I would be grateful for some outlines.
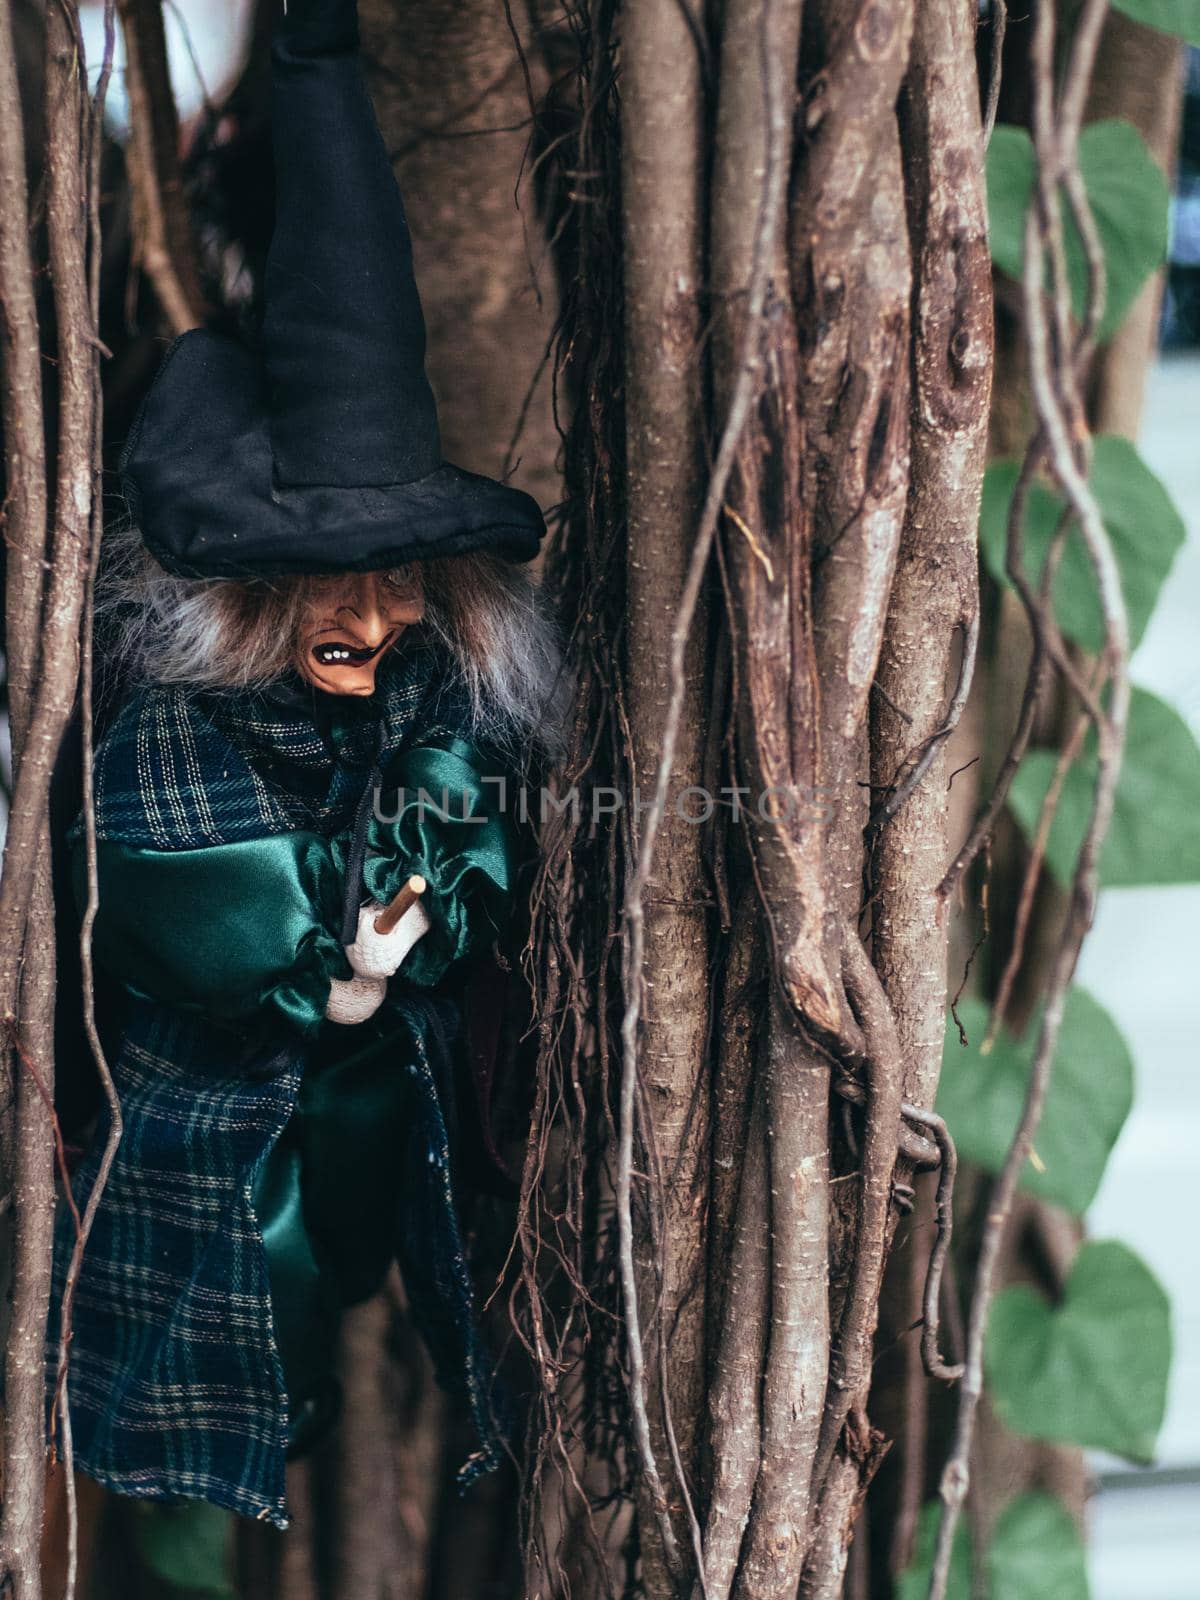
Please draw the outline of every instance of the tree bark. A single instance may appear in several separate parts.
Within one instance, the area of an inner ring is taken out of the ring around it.
[[[520,485],[549,507],[561,496],[548,352],[557,313],[556,287],[540,221],[533,163],[537,132],[533,119],[547,85],[537,35],[522,10],[476,0],[424,0],[420,5],[391,0],[361,0],[360,15],[368,77],[377,115],[405,199],[428,338],[428,360],[447,457],[470,470],[501,477],[515,470]]]
[[[182,183],[179,122],[171,87],[161,0],[116,0],[122,24],[126,58],[125,81],[130,110],[130,134],[126,158],[132,196],[135,259],[149,279],[172,333],[177,335],[202,323],[206,309],[201,283],[197,249]]]
[[[1170,181],[1175,171],[1183,97],[1185,49],[1179,40],[1138,23],[1114,9],[1106,17],[1087,103],[1086,121],[1119,118],[1131,123],[1141,134],[1151,154]],[[1136,438],[1143,406],[1147,373],[1156,348],[1164,278],[1162,270],[1148,279],[1113,339],[1103,348],[1094,366],[1089,401],[1090,418],[1095,431]]]
[[[676,0],[651,0],[623,10],[621,123],[626,375],[627,565],[627,698],[633,795],[647,801],[662,757],[660,742],[671,683],[669,624],[681,602],[700,499],[702,374],[699,358],[704,103],[696,44]],[[631,980],[645,986],[640,1051],[649,1168],[659,1176],[644,1204],[661,1208],[656,1223],[642,1222],[636,1244],[651,1368],[647,1401],[652,1449],[666,1474],[676,1447],[689,1491],[695,1493],[704,1388],[705,1254],[709,1130],[707,892],[700,852],[701,830],[687,815],[688,794],[704,782],[704,609],[693,620],[677,751],[645,907],[645,965]],[[654,1517],[646,1506],[641,1518],[643,1572],[648,1595],[672,1593]],[[686,1549],[688,1534],[677,1489],[668,1491],[677,1544]]]
[[[8,484],[16,484],[16,526],[10,525],[10,567],[18,579],[9,599],[6,653],[17,668],[17,693],[13,706],[14,787],[0,887],[0,1030],[11,1093],[4,1156],[12,1161],[14,1226],[12,1316],[6,1351],[4,1441],[6,1492],[0,1520],[0,1573],[18,1600],[41,1600],[40,1552],[45,1462],[45,1328],[49,1298],[54,1199],[54,954],[48,804],[50,777],[76,692],[79,667],[79,630],[90,552],[96,439],[96,339],[85,260],[90,220],[90,164],[84,157],[91,112],[71,18],[62,7],[49,9],[46,21],[45,117],[47,140],[46,229],[56,337],[57,431],[52,530],[48,530],[38,338],[30,272],[19,99],[14,92],[0,110],[0,188],[7,203],[0,238],[0,299],[6,307],[5,442]],[[0,40],[12,38],[7,6],[0,8]]]

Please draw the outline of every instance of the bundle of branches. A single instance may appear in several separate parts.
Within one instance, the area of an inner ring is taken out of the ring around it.
[[[44,381],[43,345],[27,199],[25,132],[14,50],[0,49],[0,301],[4,316],[5,537],[7,560],[5,635],[13,779],[0,897],[0,1136],[0,1162],[13,1212],[12,1311],[5,1358],[4,1503],[0,1526],[0,1570],[18,1594],[37,1594],[44,1476],[44,1364],[55,1154],[63,1158],[53,1113],[55,961],[49,797],[55,758],[82,682],[86,726],[90,724],[90,630],[86,621],[100,533],[100,182],[103,106],[111,68],[112,26],[94,97],[88,94],[76,8],[52,5],[45,16],[43,84],[45,258],[52,293],[52,384]],[[90,924],[95,908],[94,839],[90,840],[90,904],[81,948],[86,987],[91,996]],[[0,39],[14,40],[13,20],[8,3],[0,7]],[[61,1447],[70,1477],[70,1435],[64,1396]],[[100,1059],[89,1005],[87,1021]]]
[[[1072,33],[1059,89],[1051,75],[1054,11],[1039,6],[1032,71],[1038,186],[1027,229],[1023,300],[1036,427],[1021,482],[1046,471],[1066,497],[1062,530],[1080,528],[1104,598],[1105,648],[1086,682],[1057,638],[1047,594],[1019,584],[1035,638],[1026,707],[995,785],[962,849],[950,835],[948,750],[968,697],[979,639],[976,534],[992,373],[992,309],[982,164],[997,86],[978,82],[974,16],[957,3],[801,7],[790,0],[731,0],[706,19],[670,0],[572,10],[582,61],[574,129],[559,136],[572,239],[558,363],[575,405],[566,443],[571,521],[556,571],[578,680],[572,750],[546,828],[529,968],[541,1015],[537,1103],[522,1206],[523,1279],[514,1314],[543,1379],[531,1434],[526,1560],[549,1591],[763,1597],[840,1594],[857,1515],[887,1443],[867,1416],[884,1263],[919,1169],[936,1169],[919,1341],[928,1373],[962,1385],[932,1592],[941,1596],[968,1472],[997,1252],[1037,1118],[1066,990],[1092,910],[1126,707],[1124,605],[1086,476],[1088,445],[1080,391],[1104,295],[1095,247],[1085,325],[1071,323],[1059,193],[1095,245],[1076,158],[1082,106],[1105,4],[1088,4]],[[1102,748],[1086,843],[1048,975],[1036,1061],[1022,1125],[988,1208],[961,1365],[938,1354],[939,1285],[949,1236],[955,1153],[933,1106],[943,1048],[952,901],[990,839],[1048,672],[1067,681]],[[1010,521],[1010,574],[1020,569],[1021,494]]]

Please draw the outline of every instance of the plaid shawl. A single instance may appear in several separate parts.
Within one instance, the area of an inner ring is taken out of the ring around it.
[[[304,1043],[281,1026],[234,1028],[133,996],[112,1064],[125,1130],[86,1251],[75,1297],[69,1382],[76,1460],[82,1470],[118,1492],[154,1499],[198,1497],[283,1527],[287,1396],[272,1330],[268,1267],[253,1204],[254,1180],[295,1107],[306,1060]],[[100,838],[165,851],[241,841],[302,828],[334,834],[352,820],[374,760],[462,727],[462,713],[431,654],[399,651],[370,706],[349,705],[341,725],[318,727],[310,698],[285,685],[273,695],[203,695],[156,687],[134,694],[102,743],[97,759],[97,822]],[[430,1343],[441,1380],[466,1393],[484,1448],[464,1476],[496,1464],[497,1440],[490,1414],[487,1365],[476,1333],[470,1277],[454,1205],[446,1108],[445,1002],[414,999],[396,1005],[397,1049],[406,1057],[415,1100],[404,1152],[407,1192],[396,1243],[415,1319]],[[104,1121],[72,1185],[81,1210],[93,1185],[106,1129]],[[74,1234],[64,1209],[56,1237],[54,1306],[60,1302]],[[49,1333],[51,1384],[59,1340],[54,1316]]]

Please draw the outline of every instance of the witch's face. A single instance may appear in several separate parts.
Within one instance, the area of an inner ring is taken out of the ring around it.
[[[314,687],[334,695],[366,696],[374,692],[377,666],[395,645],[406,627],[421,620],[424,614],[424,596],[418,568],[408,567],[377,573],[335,575],[314,580],[297,632],[293,660],[296,671]]]

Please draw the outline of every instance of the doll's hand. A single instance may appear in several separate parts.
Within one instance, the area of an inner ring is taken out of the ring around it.
[[[325,1012],[326,1020],[343,1025],[354,1025],[366,1021],[378,1009],[386,993],[386,978],[356,976],[350,980],[332,979],[330,995]]]
[[[404,913],[394,928],[384,935],[376,932],[375,919],[385,910],[382,905],[370,901],[360,909],[356,938],[354,943],[346,947],[346,954],[352,968],[359,977],[385,980],[396,972],[411,949],[431,926],[429,915],[419,898]]]

